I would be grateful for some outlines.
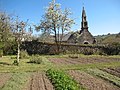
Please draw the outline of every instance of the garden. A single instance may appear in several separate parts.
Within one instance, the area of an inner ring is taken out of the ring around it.
[[[34,55],[30,56],[28,55],[27,57],[23,56],[20,60],[20,63],[17,65],[15,64],[16,56],[12,55],[13,56],[4,56],[0,58],[0,89],[3,90],[119,90],[120,88],[120,56],[108,56],[92,55],[72,54],[68,54],[64,55],[62,54],[60,55]]]

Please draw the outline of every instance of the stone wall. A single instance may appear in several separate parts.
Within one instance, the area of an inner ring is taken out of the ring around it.
[[[65,44],[59,45],[60,49],[58,53],[57,49],[57,45],[53,43],[46,43],[35,41],[31,41],[29,42],[23,42],[21,46],[21,49],[25,50],[29,53],[27,54],[54,54],[61,53],[65,54],[70,53],[68,54],[75,53],[89,55],[94,54],[99,55],[97,54],[102,55],[114,55],[119,54],[120,50],[120,47],[116,47],[118,48],[114,47],[114,48],[112,47],[103,46],[93,45],[75,45]]]

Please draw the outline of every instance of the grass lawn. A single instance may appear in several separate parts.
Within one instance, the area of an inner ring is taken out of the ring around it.
[[[51,55],[53,56],[48,55],[44,56],[46,55],[42,56],[44,59],[42,64],[40,64],[28,63],[30,59],[20,59],[20,61],[19,66],[17,66],[13,65],[14,60],[17,60],[12,57],[16,57],[14,56],[4,56],[1,58],[0,59],[0,72],[28,72],[41,71],[45,71],[51,68],[62,69],[66,70],[69,69],[81,69],[94,68],[98,68],[111,67],[115,67],[120,66],[120,62],[119,61],[107,63],[105,62],[101,63],[87,64],[71,65],[56,65],[50,62],[49,62],[48,58],[65,58],[69,56],[70,55]],[[106,57],[105,58],[107,57],[108,58],[116,58],[120,59],[120,56],[105,56],[91,55],[92,56],[79,55],[79,59],[81,57],[87,58],[85,57],[89,58],[92,57],[99,58],[103,57],[102,58]]]
[[[14,56],[2,56],[4,57],[0,58],[0,72],[31,72],[45,70],[49,68],[50,65],[51,67],[51,63],[50,62],[45,59],[47,58],[44,58],[44,60],[42,64],[41,64],[27,63],[31,60],[29,59],[20,59],[20,62],[18,66],[13,65],[14,60],[15,60],[17,59],[12,59],[10,58]]]

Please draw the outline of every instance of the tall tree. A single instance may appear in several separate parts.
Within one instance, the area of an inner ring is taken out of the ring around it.
[[[8,39],[10,38],[11,34],[11,27],[10,20],[11,22],[11,17],[4,12],[0,12],[0,47],[2,51],[1,50],[1,53],[6,45],[7,43],[8,45]]]
[[[73,24],[75,24],[74,20],[70,18],[70,16],[72,13],[67,9],[65,9],[64,12],[62,12],[60,19],[60,26],[62,34],[60,38],[60,43],[62,41],[63,37],[65,31],[70,31],[71,28]]]
[[[55,42],[57,46],[58,52],[59,50],[59,43],[57,43],[61,40],[59,39],[60,37],[60,33],[61,31],[63,35],[64,31],[68,30],[70,29],[72,24],[73,24],[73,20],[68,17],[70,13],[68,13],[70,12],[66,9],[63,13],[60,6],[60,4],[56,4],[55,1],[56,0],[54,0],[51,2],[50,3],[46,10],[45,15],[44,15],[42,20],[41,21],[39,26],[36,26],[36,30],[41,30],[45,32],[47,31],[48,32],[54,34],[55,40]]]

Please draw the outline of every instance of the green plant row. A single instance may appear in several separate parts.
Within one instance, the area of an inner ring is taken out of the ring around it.
[[[119,87],[120,87],[120,78],[116,76],[110,74],[101,70],[97,69],[88,69],[88,73],[95,75],[109,81],[110,82]]]
[[[51,81],[55,88],[55,90],[84,90],[79,88],[81,87],[76,83],[76,82],[63,72],[62,71],[58,71],[50,69],[46,72],[46,74]]]

